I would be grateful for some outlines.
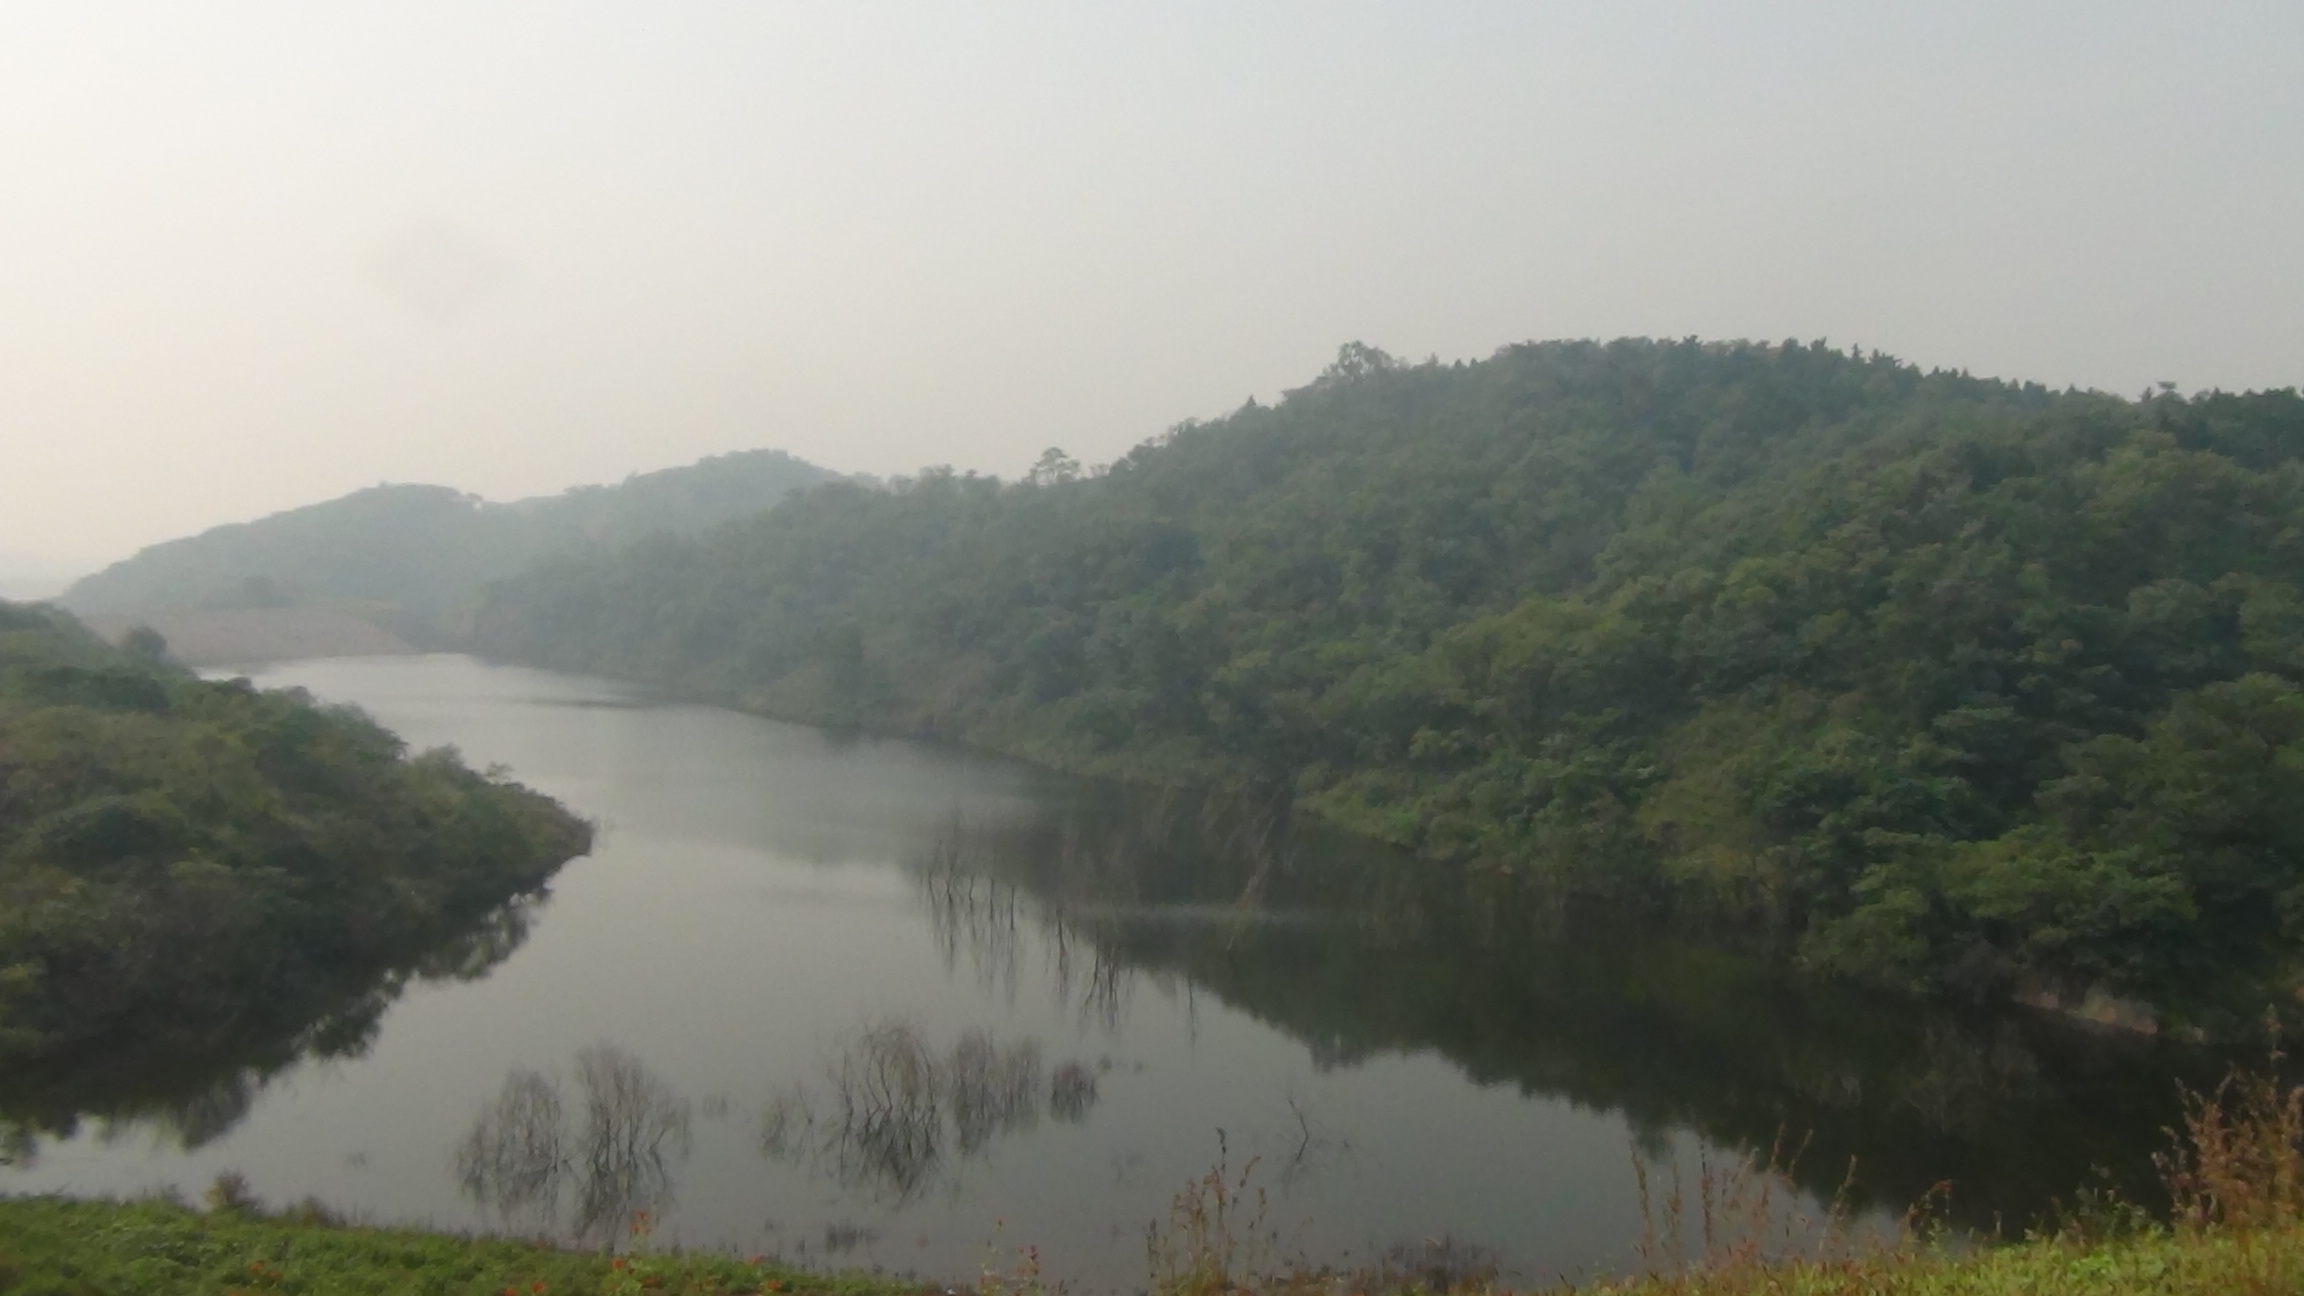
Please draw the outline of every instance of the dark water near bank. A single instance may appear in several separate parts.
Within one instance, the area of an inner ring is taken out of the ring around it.
[[[313,1196],[362,1218],[607,1241],[637,1209],[659,1213],[659,1240],[959,1277],[1033,1242],[1053,1275],[1130,1288],[1144,1279],[1146,1226],[1221,1158],[1261,1190],[1277,1256],[1369,1262],[1396,1248],[1490,1254],[1527,1282],[1626,1268],[1644,1227],[1635,1173],[1803,1145],[1793,1176],[1814,1203],[1842,1189],[1859,1215],[1889,1219],[1945,1181],[1957,1220],[2020,1229],[2103,1171],[2138,1186],[2174,1112],[2174,1076],[2206,1064],[2140,1041],[2078,1034],[2027,1016],[1959,1013],[1786,987],[1746,961],[1584,914],[1519,919],[1495,880],[1467,880],[1191,797],[1118,793],[915,744],[842,738],[702,707],[644,705],[613,685],[447,657],[305,662],[258,677],[364,707],[419,746],[451,743],[600,820],[597,849],[530,900],[289,1039],[251,1039],[135,1073],[0,1078],[0,1133],[16,1131],[0,1190],[125,1194],[170,1184],[192,1195],[228,1169],[273,1203]]]

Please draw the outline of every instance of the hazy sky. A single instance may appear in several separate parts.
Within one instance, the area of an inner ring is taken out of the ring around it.
[[[0,566],[94,567],[150,542],[390,480],[440,482],[498,498],[544,492],[740,448],[777,445],[836,469],[896,473],[938,461],[1014,475],[1050,443],[1101,461],[1168,425],[1306,382],[1353,338],[1408,356],[1479,357],[1517,339],[1638,334],[1854,341],[1930,365],[2131,392],[2155,380],[2234,388],[2304,383],[2304,3],[2218,3],[1442,3],[661,3],[76,3],[0,5]]]

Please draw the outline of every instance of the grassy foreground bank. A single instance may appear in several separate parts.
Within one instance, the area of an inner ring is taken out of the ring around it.
[[[345,1225],[314,1216],[268,1216],[233,1210],[198,1211],[164,1199],[121,1202],[30,1197],[0,1200],[0,1292],[10,1296],[219,1296],[231,1293],[282,1293],[327,1296],[418,1296],[517,1293],[521,1296],[586,1296],[645,1292],[692,1296],[774,1293],[798,1296],[915,1296],[923,1285],[860,1275],[829,1276],[722,1255],[611,1255],[600,1251],[556,1249],[527,1242]]]
[[[872,1274],[825,1275],[712,1254],[615,1256],[515,1242],[193,1209],[166,1201],[98,1202],[43,1197],[0,1200],[0,1292],[12,1296],[224,1296],[229,1293],[300,1293],[353,1296],[517,1293],[522,1296],[658,1293],[728,1296],[737,1293],[790,1293],[794,1296],[910,1296],[947,1289]],[[1858,1259],[1738,1264],[1586,1288],[1587,1296],[2170,1296],[2304,1292],[2304,1222],[2267,1228],[2146,1231],[2111,1240],[2039,1239],[1959,1255],[1907,1250]],[[1171,1296],[1260,1291],[1358,1296],[1375,1288],[1360,1275],[1260,1279],[1203,1272],[1172,1276]],[[1029,1296],[1039,1285],[1031,1279],[986,1277],[985,1296]]]
[[[1680,1277],[1647,1279],[1590,1289],[1585,1296],[2148,1296],[2231,1295],[2304,1292],[2304,1226],[2263,1231],[2184,1234],[2156,1232],[2108,1242],[2085,1243],[2067,1239],[2034,1240],[1957,1257],[1892,1255],[1848,1262],[1800,1262],[1735,1268]]]

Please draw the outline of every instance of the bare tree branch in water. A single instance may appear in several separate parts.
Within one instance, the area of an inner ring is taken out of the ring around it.
[[[1041,1050],[1037,1039],[1027,1039],[1003,1051],[983,1031],[971,1031],[961,1036],[946,1064],[950,1112],[961,1154],[974,1154],[998,1133],[1029,1128],[1037,1120],[1043,1083]]]
[[[551,1231],[564,1176],[569,1167],[560,1090],[557,1081],[531,1069],[517,1068],[508,1073],[497,1097],[484,1108],[455,1154],[460,1188],[468,1199],[493,1210],[504,1227],[523,1225],[536,1231]]]
[[[869,1182],[885,1187],[899,1200],[912,1200],[926,1184],[944,1154],[943,1081],[938,1064],[915,1026],[889,1021],[868,1029],[854,1047],[842,1054],[833,1072],[833,1093],[839,1119],[831,1146],[842,1165],[842,1180]]]
[[[933,939],[948,971],[956,971],[964,950],[979,983],[988,989],[1003,990],[1012,1001],[1021,981],[1022,890],[1016,885],[987,875],[974,857],[984,844],[983,834],[969,828],[956,809],[932,836],[929,846],[914,863],[912,872],[929,909]]]
[[[1333,1134],[1326,1122],[1318,1117],[1292,1088],[1282,1096],[1291,1114],[1291,1127],[1280,1136],[1286,1149],[1280,1157],[1280,1183],[1284,1192],[1291,1192],[1308,1177],[1314,1175],[1335,1155],[1351,1153],[1352,1145],[1350,1139]]]
[[[1021,958],[1024,913],[1037,919],[1058,996],[1079,1006],[1083,1019],[1116,1030],[1125,1013],[1136,975],[1125,952],[1164,922],[1212,923],[1227,947],[1236,945],[1282,902],[1299,861],[1284,797],[1233,798],[1166,790],[1040,816],[1004,816],[972,821],[955,809],[927,833],[927,844],[910,863],[948,968],[957,969],[964,950],[982,983],[1014,991]]]
[[[1069,1061],[1057,1067],[1051,1078],[1049,1092],[1049,1107],[1052,1118],[1065,1123],[1079,1123],[1099,1098],[1099,1082],[1095,1072],[1081,1062]]]
[[[910,1204],[957,1175],[958,1162],[983,1154],[998,1137],[1033,1128],[1044,1109],[1063,1103],[1063,1119],[1080,1120],[1096,1099],[1092,1079],[1084,1094],[1073,1079],[1061,1091],[1051,1083],[1037,1039],[1004,1046],[982,1030],[964,1033],[948,1052],[938,1053],[914,1023],[885,1020],[868,1027],[830,1063],[823,1095],[798,1086],[769,1104],[763,1115],[760,1148],[770,1158],[801,1164],[848,1189],[892,1205]],[[1059,1077],[1087,1069],[1073,1061],[1058,1068]]]
[[[1074,892],[1068,882],[1049,896],[1036,898],[1025,886],[987,871],[999,855],[1038,848],[1034,824],[969,824],[955,812],[936,832],[928,848],[913,863],[912,874],[929,911],[934,941],[948,969],[957,970],[963,951],[980,984],[1004,991],[1012,1001],[1022,978],[1025,915],[1029,906],[1039,921],[1059,999],[1072,1000],[1076,983],[1083,1018],[1117,1030],[1132,979],[1127,967],[1095,935],[1075,922],[1066,897]],[[1101,882],[1083,882],[1076,899],[1090,908],[1109,908],[1113,900],[1101,893],[1116,882],[1124,886],[1129,875],[1125,866],[1103,867],[1119,860],[1117,843],[1100,853],[1082,845],[1073,826],[1063,825],[1057,849],[1065,862],[1057,869],[1057,880],[1111,874]]]
[[[672,1160],[684,1160],[690,1150],[690,1108],[635,1055],[610,1044],[590,1046],[577,1054],[578,1082],[583,1094],[584,1126],[577,1147],[576,1231],[581,1237],[600,1232],[613,1237],[638,1210],[659,1210],[672,1199]]]
[[[492,1210],[503,1227],[605,1242],[617,1237],[634,1212],[663,1209],[672,1198],[674,1165],[690,1152],[690,1107],[631,1052],[606,1043],[583,1049],[576,1057],[577,1112],[570,1112],[559,1079],[519,1067],[508,1073],[499,1094],[484,1107],[456,1151],[457,1174],[464,1196]],[[563,1192],[574,1184],[570,1224],[560,1227]]]

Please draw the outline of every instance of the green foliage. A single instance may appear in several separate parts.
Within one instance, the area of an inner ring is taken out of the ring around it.
[[[1731,1270],[1642,1279],[1587,1288],[1591,1296],[2196,1296],[2291,1293],[2304,1278],[2304,1228],[2293,1226],[2257,1235],[2214,1234],[2187,1238],[2158,1233],[2096,1241],[2044,1237],[1963,1255],[1923,1252],[1843,1260],[1794,1260]]]
[[[636,1291],[692,1296],[781,1293],[797,1296],[894,1296],[950,1288],[863,1274],[824,1275],[765,1262],[705,1254],[625,1256],[553,1249],[527,1242],[343,1226],[316,1211],[272,1217],[216,1211],[205,1215],[162,1201],[92,1202],[26,1198],[0,1200],[0,1293],[17,1296],[77,1293],[202,1296],[231,1292],[325,1293],[329,1296],[488,1296],[507,1291],[529,1296],[567,1296]],[[1918,1249],[1845,1260],[1793,1260],[1563,1289],[1640,1296],[2198,1296],[2291,1291],[2304,1271],[2304,1230],[2291,1226],[2259,1232],[2214,1231],[2181,1235],[2158,1231],[2098,1241],[2047,1237],[1958,1255]],[[1248,1276],[1234,1291],[1245,1293],[1338,1291],[1338,1275]],[[1447,1288],[1402,1284],[1398,1276],[1375,1271],[1351,1290],[1499,1291],[1491,1280]],[[988,1274],[980,1293],[1044,1291],[1034,1271],[1015,1278]]]
[[[508,1291],[534,1296],[653,1291],[685,1296],[790,1293],[794,1296],[891,1296],[952,1289],[866,1274],[825,1275],[764,1262],[705,1254],[618,1256],[595,1251],[558,1250],[528,1242],[343,1226],[316,1210],[273,1217],[227,1212],[198,1213],[164,1201],[92,1202],[25,1198],[0,1200],[0,1293],[23,1296],[77,1293],[201,1296],[230,1292],[326,1293],[330,1296],[489,1296]],[[2111,1239],[2039,1238],[1958,1255],[1915,1249],[1853,1259],[1793,1260],[1563,1289],[1640,1296],[2198,1296],[2291,1291],[2304,1269],[2304,1230],[2291,1226],[2251,1233],[2217,1230],[2190,1235],[2151,1231]],[[1338,1275],[1249,1276],[1232,1291],[1273,1293],[1338,1291]],[[986,1276],[981,1293],[1043,1291],[1035,1272]],[[1444,1290],[1398,1283],[1397,1276],[1375,1271],[1351,1290]],[[1445,1291],[1504,1291],[1491,1281],[1477,1281]]]
[[[1179,428],[1103,470],[1074,474],[1059,453],[1015,485],[939,469],[885,491],[838,484],[721,531],[563,559],[497,587],[480,617],[479,643],[499,655],[644,679],[796,719],[941,735],[1071,768],[1290,794],[1309,810],[1441,858],[1513,871],[1542,898],[1591,893],[1663,907],[1692,923],[1741,931],[1819,971],[1901,986],[2149,998],[2209,1028],[2241,1021],[2297,984],[2304,858],[2295,848],[2292,722],[2304,669],[2304,401],[2293,392],[2122,400],[1936,374],[1822,346],[1630,342],[1512,347],[1483,363],[1404,365],[1362,346],[1281,403]]]
[[[314,1205],[273,1216],[242,1206],[200,1214],[167,1201],[83,1202],[42,1197],[0,1200],[0,1292],[15,1296],[86,1293],[150,1296],[215,1296],[219,1293],[307,1293],[331,1296],[489,1296],[585,1296],[598,1293],[659,1292],[682,1296],[789,1293],[793,1296],[902,1296],[920,1286],[860,1275],[822,1275],[728,1256],[627,1254],[558,1249],[526,1242],[345,1226]]]
[[[226,609],[326,605],[351,611],[419,643],[451,643],[465,628],[483,586],[561,550],[624,544],[658,533],[689,533],[771,508],[792,491],[827,481],[835,475],[779,451],[755,451],[712,457],[685,467],[632,476],[613,486],[580,487],[558,495],[495,505],[441,486],[379,485],[340,498],[161,544],[76,583],[59,601],[81,614],[146,612],[183,607]]]
[[[396,738],[353,710],[319,707],[305,694],[257,692],[244,681],[206,682],[146,653],[109,648],[62,613],[0,603],[0,1061],[12,1066],[87,1050],[159,1051],[265,1020],[274,1009],[295,1015],[319,987],[335,988],[403,960],[406,950],[459,934],[512,895],[538,887],[563,861],[587,849],[589,830],[544,796],[472,772],[447,750],[408,757]]]

